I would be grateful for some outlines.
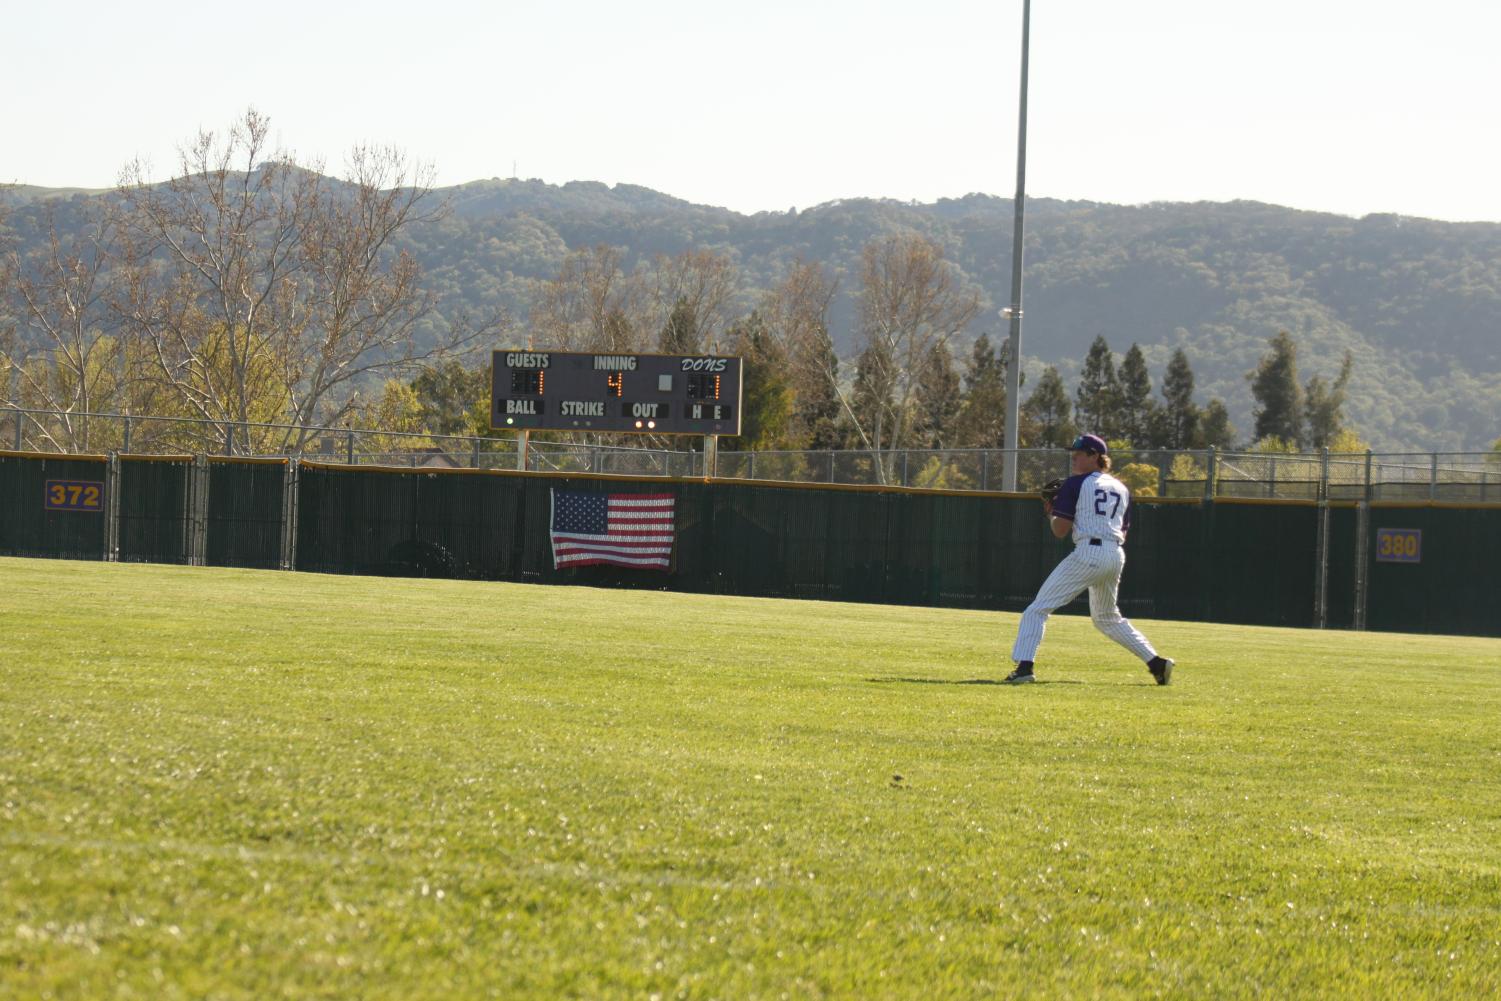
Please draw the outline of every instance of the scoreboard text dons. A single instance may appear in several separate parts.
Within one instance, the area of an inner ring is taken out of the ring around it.
[[[635,354],[607,354],[514,350],[493,352],[491,423],[495,429],[530,430],[576,430],[670,434],[735,435],[740,432],[741,359],[736,357]]]

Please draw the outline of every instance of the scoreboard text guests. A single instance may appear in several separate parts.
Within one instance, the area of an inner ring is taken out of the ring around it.
[[[556,430],[736,436],[741,428],[742,359],[735,357],[701,355],[607,354],[541,351],[500,350],[492,353],[491,427],[502,430]]]

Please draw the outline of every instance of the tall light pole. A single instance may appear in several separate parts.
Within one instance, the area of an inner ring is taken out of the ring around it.
[[[1022,281],[1025,181],[1030,0],[1023,0],[1023,20],[1016,192],[1014,202],[1014,231],[1011,305],[1001,313],[1010,319],[1009,349],[1007,360],[1007,393],[1004,438],[1003,490],[1016,491],[1019,454],[1019,415],[1022,307]]]

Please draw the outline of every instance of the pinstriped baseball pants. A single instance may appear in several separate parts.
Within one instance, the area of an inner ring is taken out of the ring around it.
[[[1096,547],[1086,543],[1079,545],[1058,565],[1043,584],[1033,602],[1023,614],[1011,655],[1014,662],[1034,660],[1036,652],[1042,641],[1048,616],[1057,608],[1073,600],[1083,590],[1088,589],[1092,622],[1101,632],[1147,663],[1157,654],[1147,639],[1120,614],[1117,602],[1119,582],[1125,563],[1125,553],[1119,546],[1108,541]]]

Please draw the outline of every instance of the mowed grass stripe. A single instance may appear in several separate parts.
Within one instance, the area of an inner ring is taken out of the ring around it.
[[[1033,687],[999,687],[1016,616],[993,613],[583,589],[1,559],[0,577],[0,995],[74,997],[842,997],[1392,995],[1436,997],[1495,993],[1501,957],[1501,644],[1495,640],[1260,629],[1173,622],[1140,623],[1181,666],[1168,689],[1078,616],[1053,619]]]

